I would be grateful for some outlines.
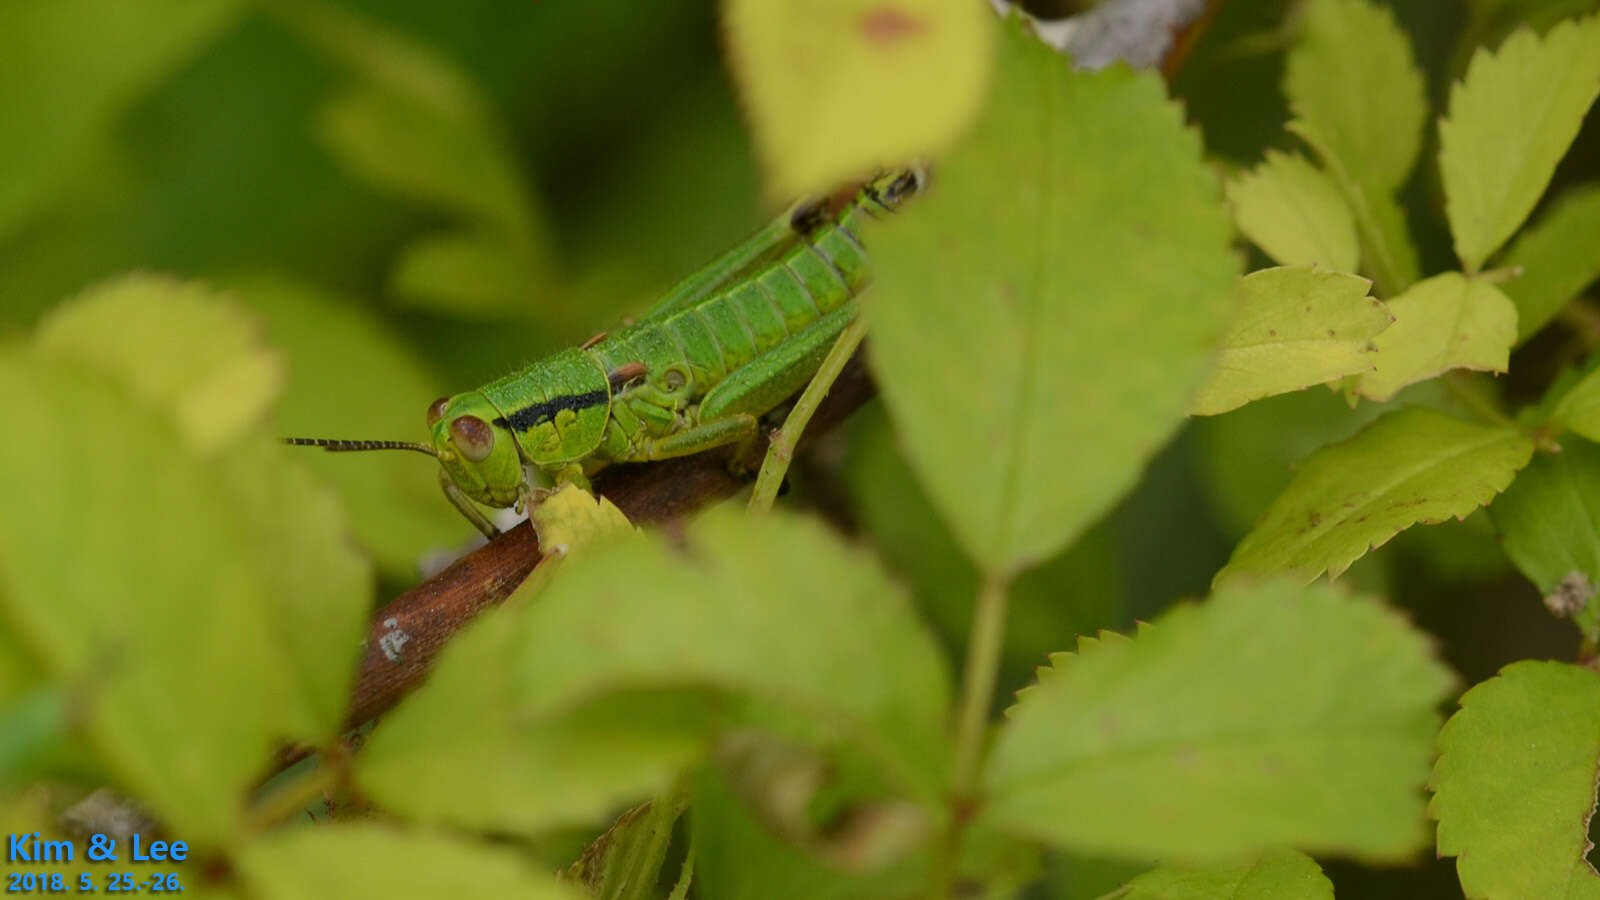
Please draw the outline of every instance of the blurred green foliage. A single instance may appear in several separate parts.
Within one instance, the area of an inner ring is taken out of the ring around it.
[[[609,568],[574,569],[538,606],[527,604],[466,636],[437,677],[377,738],[357,781],[386,807],[415,820],[513,833],[575,820],[654,790],[734,724],[784,735],[680,782],[699,812],[677,834],[692,837],[704,896],[775,896],[753,870],[777,877],[798,897],[871,893],[925,872],[921,853],[864,875],[840,847],[891,853],[922,838],[948,812],[938,802],[947,671],[959,670],[983,569],[1028,568],[1013,586],[995,693],[1018,690],[1048,655],[1079,636],[1157,616],[1210,581],[1315,450],[1351,439],[1382,413],[1411,405],[1462,418],[1545,396],[1529,420],[1591,436],[1585,381],[1549,376],[1597,344],[1594,312],[1569,304],[1600,272],[1594,251],[1600,116],[1570,113],[1565,133],[1534,148],[1554,172],[1551,188],[1519,183],[1512,211],[1484,230],[1465,262],[1525,266],[1528,276],[1486,290],[1516,304],[1520,349],[1500,382],[1449,377],[1407,386],[1388,402],[1352,406],[1318,385],[1179,426],[1182,400],[1226,319],[1212,288],[1269,263],[1226,237],[1216,191],[1200,155],[1230,176],[1237,227],[1284,265],[1327,249],[1319,239],[1272,240],[1290,204],[1266,202],[1303,188],[1337,225],[1330,255],[1353,264],[1358,242],[1380,297],[1455,266],[1448,195],[1498,176],[1504,149],[1457,137],[1473,153],[1453,177],[1433,164],[1447,109],[1472,125],[1493,121],[1451,106],[1475,49],[1600,7],[1595,0],[1224,0],[1160,97],[1158,82],[1126,72],[1073,82],[1074,94],[1009,97],[937,174],[952,181],[929,197],[930,219],[882,234],[890,273],[880,374],[887,397],[829,440],[788,503],[818,508],[871,552],[810,526],[714,518],[678,541],[709,541],[691,565],[646,538]],[[0,471],[0,772],[88,787],[110,781],[216,848],[246,839],[242,789],[281,739],[326,742],[341,726],[350,657],[374,601],[373,586],[414,582],[425,552],[461,543],[473,533],[441,502],[429,463],[407,456],[278,453],[272,434],[413,439],[437,396],[482,383],[643,310],[655,293],[738,239],[772,210],[721,44],[715,4],[461,0],[50,0],[0,3],[0,398],[19,424]],[[1537,599],[1570,572],[1596,568],[1588,450],[1540,458],[1493,509],[1388,542],[1345,577],[1383,591],[1440,639],[1443,657],[1472,683],[1525,655],[1570,658],[1578,636],[1558,629]],[[533,876],[513,849],[369,825],[273,836],[236,855],[242,885],[262,896],[345,896],[376,885],[399,896],[440,886],[568,896]],[[1150,658],[1175,669],[1072,733],[1090,746],[1113,712],[1179,728],[1183,716],[1162,711],[1176,695],[1203,727],[1210,711],[1273,701],[1274,675],[1299,659],[1252,657],[1255,624],[1299,630],[1273,613],[1276,594],[1180,609],[1132,643],[1087,640],[1078,655],[1057,654],[1042,679]],[[1100,842],[1049,817],[1073,802],[1047,790],[1011,793],[1009,818],[1056,850],[984,825],[955,865],[998,897],[1043,875],[1034,896],[1095,897],[1146,868],[1142,841]],[[1370,623],[1316,588],[1316,634],[1278,636],[1272,648],[1344,641],[1333,661],[1359,662],[1362,635],[1392,638],[1414,696],[1396,715],[1409,766],[1443,677],[1391,618]],[[1497,705],[1538,723],[1542,691],[1571,674],[1518,670],[1476,696],[1452,770],[1468,810],[1494,794],[1472,736]],[[1459,896],[1449,865],[1412,856],[1410,873],[1330,868],[1334,886],[1355,896]],[[946,270],[974,271],[1009,245],[1050,249],[1019,257],[1022,311],[973,303]],[[1025,780],[1057,761],[1062,721],[1018,738],[1015,728],[999,779]],[[984,405],[1036,377],[1050,386],[1027,421],[1044,423],[1004,435]],[[1131,898],[1180,884],[1226,891],[1243,884],[1238,868],[1169,869],[1136,880]],[[1263,871],[1297,896],[1325,896],[1315,864],[1283,852]],[[0,824],[31,830],[61,797],[0,796]],[[1080,115],[1074,140],[1013,140],[1034,117]],[[910,601],[864,624],[839,585]],[[993,496],[972,491],[972,474],[1009,458],[1025,471]],[[1051,206],[1018,189],[1017,172],[1053,171],[1064,186]],[[1016,335],[1046,335],[1055,356],[1009,370]],[[1404,836],[1364,848],[1357,839],[1316,837],[1339,851],[1393,856],[1420,844]],[[1060,424],[1112,405],[1139,420],[1071,433]],[[1150,819],[1098,798],[1119,827],[1148,836]],[[347,874],[430,860],[392,885]],[[1582,719],[1552,740],[1593,759]],[[706,611],[638,600],[689,597],[717,582]],[[1547,806],[1566,810],[1583,778],[1548,785]],[[1324,676],[1383,689],[1377,664]],[[1097,303],[1069,314],[1045,300],[1077,292]],[[887,767],[922,805],[894,803]],[[801,796],[800,811],[751,797]],[[1061,704],[1062,684],[1027,695]]]

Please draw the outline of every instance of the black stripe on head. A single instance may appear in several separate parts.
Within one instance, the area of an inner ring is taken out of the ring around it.
[[[509,416],[495,419],[493,424],[503,427],[508,427],[517,432],[524,432],[552,419],[561,411],[566,410],[576,411],[608,402],[611,394],[606,390],[594,390],[588,392],[558,396],[549,400],[532,404],[514,412]]]

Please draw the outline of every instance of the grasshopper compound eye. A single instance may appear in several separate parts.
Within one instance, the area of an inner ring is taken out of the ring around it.
[[[462,415],[453,420],[450,425],[450,432],[454,443],[463,457],[472,462],[481,462],[489,457],[494,445],[494,434],[489,424],[482,419],[471,415]]]
[[[449,397],[440,397],[429,405],[427,412],[427,423],[430,428],[434,426],[442,417],[448,405],[449,401]]]

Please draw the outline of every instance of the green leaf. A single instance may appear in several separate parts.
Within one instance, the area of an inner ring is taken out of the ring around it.
[[[234,831],[244,788],[256,779],[282,729],[286,665],[271,640],[263,578],[220,481],[187,452],[177,431],[160,417],[149,414],[133,395],[42,352],[0,354],[0,405],[28,424],[29,440],[13,442],[0,475],[0,616],[53,678],[82,686],[82,731],[108,769],[186,839],[213,846]]]
[[[485,316],[528,313],[534,305],[529,291],[531,280],[537,277],[517,250],[503,239],[492,235],[465,233],[447,233],[422,238],[407,246],[402,252],[390,277],[390,287],[398,302],[408,306],[457,314]]]
[[[847,461],[842,470],[861,526],[885,561],[909,586],[921,613],[939,633],[952,658],[958,658],[968,641],[980,578],[910,471],[881,406],[873,406],[853,416]],[[1077,635],[1126,620],[1119,549],[1106,526],[1092,528],[1070,548],[1023,574],[1013,583],[1008,602],[999,689],[1007,692],[1032,680],[1034,669],[1053,651],[1071,644]]]
[[[1440,757],[1433,771],[1431,813],[1438,821],[1438,855],[1456,857],[1461,886],[1468,896],[1490,898],[1600,898],[1600,877],[1584,858],[1589,848],[1586,827],[1593,810],[1597,764],[1600,753],[1600,676],[1581,667],[1548,661],[1521,661],[1505,667],[1498,676],[1472,688],[1460,700],[1461,707],[1439,734]]]
[[[1420,787],[1426,775],[1437,718],[1434,708],[1451,686],[1451,673],[1430,656],[1427,638],[1373,599],[1322,586],[1302,588],[1278,583],[1224,586],[1205,604],[1179,606],[1129,638],[1113,634],[1081,639],[1077,654],[1059,653],[1008,713],[983,778],[988,800],[979,816],[993,825],[1073,851],[1134,858],[1154,856],[1180,863],[1224,862],[1274,847],[1293,846],[1374,860],[1406,860],[1425,841]]]
[[[1452,87],[1448,116],[1440,124],[1440,166],[1448,216],[1458,255],[1467,271],[1476,271],[1517,230],[1536,204],[1600,90],[1600,17],[1563,22],[1542,38],[1530,29],[1515,31],[1494,53],[1480,47],[1462,80]]]
[[[683,810],[683,801],[662,802],[668,798],[663,797],[627,810],[604,832],[584,849],[582,857],[561,873],[561,881],[581,886],[598,900],[637,900],[656,897],[653,889],[659,878],[674,826]]]
[[[273,702],[282,710],[286,738],[296,738],[321,746],[344,732],[345,717],[372,606],[374,578],[370,560],[351,543],[348,519],[334,492],[311,476],[304,454],[263,436],[232,449],[216,462],[231,514],[245,533],[269,593],[269,634],[284,651],[292,685]]]
[[[779,838],[751,813],[725,777],[712,767],[705,767],[696,775],[691,801],[690,828],[696,855],[695,895],[722,900],[848,900],[869,897],[891,900],[921,896],[928,877],[910,862],[866,873],[844,872],[806,854],[803,850]]]
[[[1264,397],[1295,391],[1373,369],[1371,340],[1394,321],[1381,302],[1366,295],[1371,283],[1359,277],[1303,267],[1281,267],[1253,272],[1238,281],[1236,291],[1242,310],[1225,337],[1215,371],[1190,404],[1192,415],[1217,415]]]
[[[598,544],[567,564],[536,600],[490,616],[447,650],[426,686],[378,727],[360,760],[360,784],[387,807],[413,816],[515,830],[537,829],[555,822],[590,821],[616,802],[661,788],[674,772],[701,754],[716,731],[751,721],[745,702],[765,711],[754,724],[781,729],[787,737],[823,747],[853,747],[891,792],[930,802],[942,791],[947,684],[943,660],[904,596],[868,557],[849,549],[818,523],[776,515],[752,521],[725,509],[692,522],[679,545],[655,536],[631,535]]]
[[[1404,386],[1457,368],[1501,372],[1507,369],[1510,348],[1516,339],[1516,307],[1497,286],[1481,279],[1469,278],[1457,272],[1447,272],[1422,281],[1387,303],[1395,323],[1376,338],[1375,370],[1361,375],[1357,382],[1357,392],[1374,400],[1388,400]]]
[[[397,900],[433,898],[442,896],[515,897],[525,900],[579,900],[583,895],[559,884],[549,875],[532,869],[515,851],[424,832],[407,832],[373,824],[320,826],[285,830],[249,843],[234,862],[250,896],[270,900],[334,900],[362,896]]]
[[[1313,0],[1305,6],[1301,38],[1288,55],[1283,86],[1297,117],[1313,124],[1327,150],[1358,183],[1388,196],[1403,183],[1413,168],[1420,148],[1427,109],[1422,75],[1415,65],[1409,40],[1388,8],[1363,0]]]
[[[1515,428],[1473,424],[1415,406],[1384,416],[1346,441],[1320,449],[1300,465],[1292,481],[1266,511],[1254,529],[1235,549],[1227,566],[1216,576],[1219,584],[1232,576],[1282,573],[1307,583],[1325,571],[1335,578],[1354,561],[1411,525],[1464,517],[1492,500],[1528,461],[1533,449],[1531,441]]]
[[[1141,875],[1131,881],[1126,892],[1117,894],[1117,900],[1333,900],[1333,885],[1310,857],[1293,850],[1275,850],[1247,864],[1201,868],[1160,868]]]
[[[1568,429],[1592,441],[1600,442],[1600,370],[1595,370],[1584,376],[1560,397],[1550,415],[1550,423],[1558,427]]]
[[[871,0],[842,0],[820,6],[800,0],[732,0],[722,5],[729,55],[767,174],[770,195],[786,199],[809,193],[825,193],[842,181],[921,157],[942,154],[976,115],[983,98],[993,44],[992,12],[980,5],[959,0],[928,0],[910,5]]]
[[[1546,605],[1558,614],[1587,613],[1578,620],[1587,625],[1591,637],[1600,639],[1595,632],[1595,586],[1600,584],[1600,491],[1600,448],[1585,441],[1572,441],[1558,454],[1539,454],[1492,507],[1491,515],[1501,536],[1503,549],[1520,571],[1546,595]]]
[[[634,529],[624,514],[607,498],[596,496],[569,482],[533,509],[530,517],[539,535],[539,545],[546,555],[555,554],[566,556],[583,550],[613,535],[630,533]]]
[[[1201,161],[1198,136],[1186,128],[1157,76],[1116,67],[1097,73],[1078,72],[1014,21],[1009,24],[989,105],[970,139],[940,163],[938,188],[868,236],[880,276],[864,306],[874,336],[870,362],[915,471],[966,553],[984,569],[1017,571],[1057,553],[1133,485],[1147,461],[1180,424],[1189,398],[1208,372],[1218,340],[1234,312],[1230,291],[1238,266],[1214,177]]]
[[[426,437],[425,412],[428,402],[446,392],[435,377],[374,315],[341,298],[306,286],[275,279],[260,279],[239,283],[236,294],[266,319],[269,342],[284,353],[289,373],[279,416],[284,435],[316,437],[419,439]],[[460,543],[476,533],[441,497],[436,476],[437,464],[420,455],[395,453],[333,454],[303,450],[304,463],[322,479],[338,488],[359,539],[386,572],[401,578],[415,578],[419,558],[427,551]]]
[[[283,378],[281,359],[260,342],[259,325],[208,287],[161,276],[135,274],[106,282],[57,307],[41,324],[35,339],[43,349],[118,377],[151,405],[171,415],[188,444],[203,453],[215,452],[261,424],[281,389]]]
[[[1300,42],[1288,54],[1283,87],[1296,118],[1288,127],[1314,149],[1354,215],[1364,266],[1384,298],[1393,297],[1417,279],[1420,265],[1403,215],[1393,196],[1415,165],[1427,109],[1422,75],[1415,65],[1407,35],[1398,27],[1390,10],[1365,0],[1315,0],[1306,6]]]
[[[1502,259],[1504,266],[1521,268],[1522,275],[1505,283],[1503,289],[1518,308],[1518,343],[1524,341],[1551,320],[1562,308],[1600,275],[1600,243],[1592,237],[1600,231],[1600,183],[1590,183],[1562,193],[1536,223],[1520,233]]]
[[[6,236],[82,169],[123,110],[229,25],[240,4],[231,0],[152,0],[135,4],[115,0],[66,0],[46,3],[7,3],[0,6],[0,109],[6,110],[6,136],[0,147],[0,229],[0,236]]]
[[[1298,154],[1287,154],[1269,149],[1263,161],[1250,171],[1227,180],[1226,192],[1235,223],[1241,232],[1277,262],[1284,265],[1312,264],[1337,272],[1354,272],[1359,262],[1359,248],[1354,219],[1335,182]]]

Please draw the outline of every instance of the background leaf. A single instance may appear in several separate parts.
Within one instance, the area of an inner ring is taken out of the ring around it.
[[[1434,796],[1429,810],[1438,821],[1438,849],[1441,856],[1455,856],[1463,890],[1467,895],[1494,899],[1527,897],[1600,898],[1600,878],[1584,858],[1588,848],[1586,827],[1593,808],[1597,760],[1600,756],[1600,676],[1579,667],[1556,662],[1524,661],[1507,666],[1500,675],[1469,690],[1439,736],[1440,755],[1431,780]]]
[[[537,872],[510,850],[488,847],[448,836],[398,830],[375,824],[291,828],[251,843],[236,861],[250,896],[278,900],[316,900],[362,896],[424,899],[449,894],[524,898],[528,900],[577,900],[584,895],[556,883],[549,875]]]
[[[1469,273],[1477,270],[1518,228],[1533,209],[1600,90],[1600,55],[1593,51],[1600,42],[1600,16],[1562,23],[1542,38],[1527,28],[1512,34],[1495,53],[1480,48],[1462,80],[1451,89],[1449,114],[1440,124],[1440,166],[1448,216],[1458,256]]]
[[[1268,150],[1262,162],[1250,171],[1227,180],[1226,192],[1235,223],[1242,233],[1281,265],[1313,264],[1335,272],[1355,272],[1360,258],[1354,220],[1336,184],[1300,155]]]
[[[1589,183],[1562,193],[1534,224],[1518,234],[1501,261],[1506,267],[1521,267],[1522,274],[1504,284],[1502,290],[1514,301],[1518,311],[1518,342],[1522,342],[1550,321],[1562,308],[1600,275],[1600,244],[1592,236],[1600,231],[1600,183]]]
[[[992,825],[1069,849],[1111,855],[1206,863],[1287,844],[1371,858],[1403,859],[1423,843],[1422,806],[1416,790],[1425,777],[1436,718],[1433,708],[1453,681],[1447,669],[1430,658],[1425,639],[1368,597],[1348,597],[1329,587],[1298,588],[1279,582],[1266,585],[1223,587],[1204,605],[1177,607],[1130,639],[1113,634],[1081,640],[1077,654],[1058,654],[1008,714],[983,780],[989,800],[980,814]]]
[[[1528,461],[1534,449],[1530,440],[1515,428],[1478,425],[1415,406],[1386,415],[1351,438],[1318,451],[1301,463],[1292,481],[1235,550],[1227,566],[1216,576],[1219,583],[1232,576],[1283,573],[1307,583],[1325,571],[1335,578],[1355,560],[1413,524],[1463,517],[1492,500]]]
[[[1228,293],[1238,262],[1227,249],[1227,227],[1213,179],[1200,163],[1198,144],[1154,76],[1116,69],[1093,74],[1078,72],[1012,21],[988,109],[967,143],[940,164],[940,186],[870,237],[881,279],[865,303],[874,338],[870,360],[913,467],[965,551],[984,568],[1017,571],[1058,552],[1132,486],[1142,465],[1174,431],[1233,309]],[[1037,173],[1037,181],[1011,178],[1018,171]],[[977,435],[985,447],[981,460],[973,456]]]
[[[1330,900],[1334,897],[1333,886],[1312,858],[1291,849],[1269,852],[1245,865],[1193,869],[1161,868],[1141,875],[1131,881],[1125,893],[1118,894],[1117,900]]]
[[[262,423],[282,388],[282,360],[260,342],[259,325],[207,287],[156,275],[133,275],[103,284],[56,308],[40,327],[36,340],[48,351],[120,377],[149,404],[169,414],[191,446],[203,453],[217,450]]]
[[[375,733],[362,758],[361,784],[388,806],[421,817],[521,829],[591,817],[640,788],[653,789],[706,746],[711,736],[742,721],[780,730],[785,737],[828,749],[851,746],[889,793],[929,802],[942,788],[947,674],[931,637],[910,613],[909,605],[871,560],[847,549],[817,523],[780,516],[751,521],[726,510],[691,523],[684,554],[675,553],[658,537],[631,536],[596,545],[564,567],[533,604],[509,611],[514,620],[481,627],[447,651],[429,684]],[[544,765],[523,765],[515,782],[487,783],[475,774],[487,759],[529,758],[531,752],[544,753]],[[573,721],[592,731],[600,722],[620,736],[612,751],[598,740],[579,740]],[[505,674],[485,679],[486,659]],[[457,723],[482,717],[482,725],[462,729]]]
[[[1216,369],[1191,402],[1191,414],[1216,415],[1267,396],[1299,390],[1373,369],[1371,339],[1394,321],[1381,302],[1366,295],[1371,283],[1359,277],[1298,267],[1281,267],[1249,273],[1236,284],[1242,310],[1224,338]]]
[[[239,5],[231,0],[154,0],[134,5],[114,0],[64,0],[58,3],[7,3],[0,10],[0,109],[6,110],[6,138],[0,142],[0,166],[8,175],[0,181],[0,238],[8,235],[92,158],[95,145],[104,138],[116,116],[199,47],[226,28]]]
[[[1546,595],[1553,611],[1572,612],[1568,606],[1590,607],[1587,624],[1594,629],[1594,586],[1600,585],[1600,512],[1600,448],[1586,441],[1569,441],[1559,454],[1539,453],[1490,510],[1504,550],[1520,571]]]
[[[1359,184],[1387,192],[1395,190],[1411,172],[1421,147],[1422,131],[1427,112],[1421,75],[1416,66],[1408,37],[1398,26],[1391,10],[1367,0],[1312,0],[1305,8],[1300,39],[1288,55],[1283,85],[1297,116],[1314,124],[1331,152]]]
[[[994,27],[991,13],[979,4],[957,0],[928,0],[910,5],[874,0],[830,0],[821,4],[802,0],[729,0],[723,6],[728,52],[768,177],[769,195],[784,202],[807,193],[825,193],[843,181],[944,151],[979,111],[990,66]]]
[[[1420,282],[1387,304],[1395,323],[1375,338],[1374,370],[1361,375],[1356,383],[1359,394],[1377,400],[1389,400],[1404,386],[1458,368],[1503,372],[1507,368],[1510,349],[1516,338],[1516,307],[1497,286],[1476,278],[1470,278],[1451,271]]]
[[[1591,371],[1560,395],[1549,417],[1551,424],[1570,430],[1592,441],[1600,441],[1600,372]],[[1555,385],[1552,394],[1559,390],[1560,385]]]

